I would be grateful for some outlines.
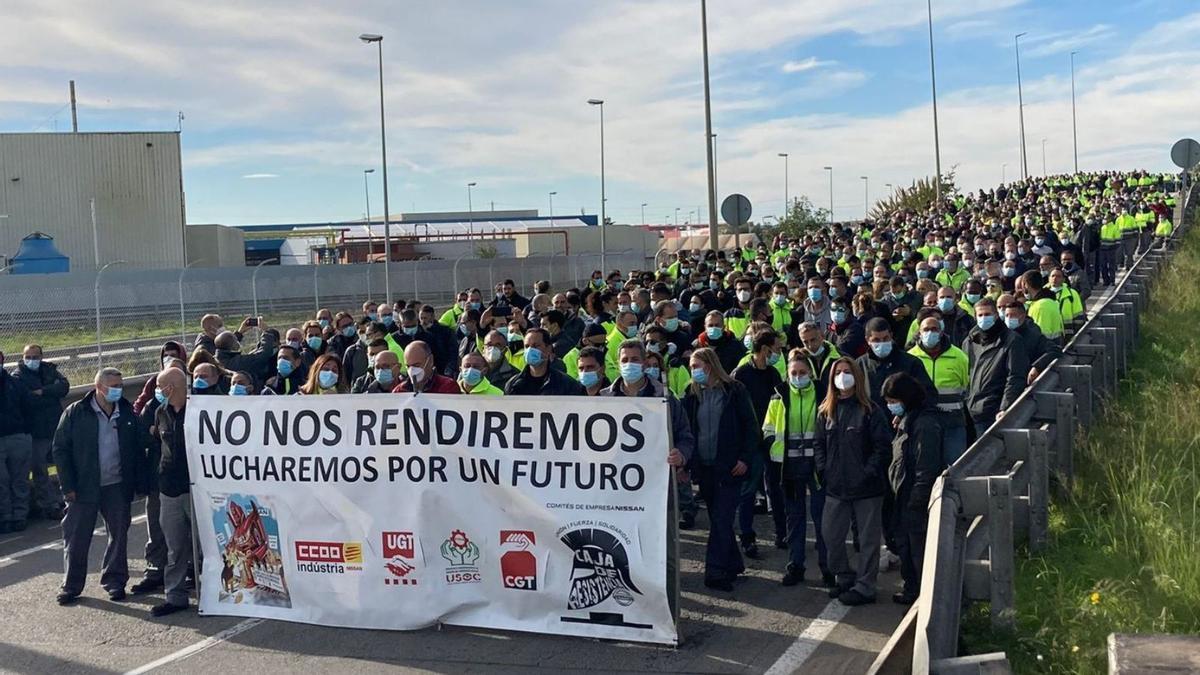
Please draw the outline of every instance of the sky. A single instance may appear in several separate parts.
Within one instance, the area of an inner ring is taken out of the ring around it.
[[[188,223],[242,224],[338,221],[382,211],[378,47],[359,42],[361,32],[382,34],[391,213],[467,210],[469,181],[474,209],[548,209],[552,190],[556,214],[600,211],[600,110],[587,99],[603,99],[607,216],[622,224],[651,223],[707,220],[706,164],[700,3],[696,0],[339,1],[271,0],[106,0],[5,0],[0,30],[0,132],[69,132],[68,79],[76,80],[80,131],[181,130]],[[861,218],[865,203],[935,171],[926,4],[918,0],[708,0],[712,113],[719,199],[738,191],[752,201],[755,219],[784,211],[785,196],[807,195],[821,208],[830,204],[830,171],[836,219]],[[1079,169],[1172,169],[1168,152],[1175,139],[1199,134],[1200,6],[1192,0],[932,0],[942,170],[955,170],[960,189],[988,188],[1020,175],[1020,152],[1014,36],[1019,31],[1028,170],[1035,175],[1051,174],[1073,169],[1070,52],[1075,51]]]

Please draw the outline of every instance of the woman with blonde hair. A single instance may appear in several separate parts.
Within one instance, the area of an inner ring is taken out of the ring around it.
[[[689,361],[692,379],[682,402],[697,444],[688,467],[694,482],[699,484],[700,492],[708,509],[710,525],[705,564],[705,587],[731,592],[733,580],[745,570],[734,530],[735,515],[742,487],[760,442],[760,429],[749,395],[744,386],[725,372],[715,351],[706,347],[694,350]]]
[[[305,395],[317,395],[343,393],[348,393],[348,388],[341,377],[342,367],[340,362],[334,354],[323,354],[316,359],[309,371],[307,381],[301,387],[299,393]]]
[[[882,511],[884,496],[888,489],[885,473],[891,458],[891,434],[884,412],[871,401],[867,378],[854,360],[842,356],[830,366],[825,396],[819,407],[815,436],[815,462],[820,482],[825,488],[825,502],[822,517],[822,534],[828,548],[828,563],[837,583],[828,595],[847,605],[875,603],[882,529]],[[852,519],[857,524],[859,547],[855,569],[851,569],[845,543]]]

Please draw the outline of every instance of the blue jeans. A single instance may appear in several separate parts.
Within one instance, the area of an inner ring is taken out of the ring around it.
[[[825,496],[823,490],[813,486],[815,469],[812,459],[805,458],[797,461],[802,462],[798,477],[783,479],[782,491],[786,510],[786,521],[789,556],[789,566],[801,570],[805,570],[806,556],[806,541],[807,519],[811,518],[814,528],[819,567],[823,574],[828,570],[827,551],[821,527]]]
[[[946,467],[952,464],[967,450],[967,430],[965,424],[960,424],[956,426],[948,425],[943,425],[943,437],[942,446],[943,460]],[[957,413],[959,419],[961,420],[963,414]]]

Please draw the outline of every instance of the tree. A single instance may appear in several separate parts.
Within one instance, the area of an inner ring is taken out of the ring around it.
[[[933,177],[926,177],[914,181],[910,187],[900,188],[887,198],[877,201],[871,210],[870,218],[874,220],[884,220],[894,212],[905,211],[924,213],[936,202],[936,191]],[[959,194],[955,182],[956,166],[942,176],[941,195],[943,200],[952,200]]]
[[[476,245],[476,254],[479,259],[494,259],[499,257],[498,249],[494,244],[488,243],[483,244]]]
[[[789,212],[786,217],[772,224],[762,223],[752,228],[762,241],[771,241],[776,235],[782,234],[789,237],[800,236],[807,232],[818,229],[829,222],[829,210],[815,207],[810,198],[804,195],[800,195],[794,199]]]

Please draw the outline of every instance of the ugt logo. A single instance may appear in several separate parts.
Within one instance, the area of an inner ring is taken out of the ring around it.
[[[532,550],[536,542],[535,534],[531,531],[500,530],[501,545],[504,552],[500,559],[503,587],[511,589],[537,591],[537,560]]]
[[[481,576],[478,568],[475,564],[480,556],[479,547],[461,530],[452,530],[450,537],[444,541],[440,549],[441,555],[450,565],[445,572],[445,578],[448,584],[477,583],[481,582]]]
[[[415,573],[415,538],[412,532],[386,531],[382,533],[382,555],[386,569],[391,576],[385,578],[385,585],[417,585],[418,581]]]

